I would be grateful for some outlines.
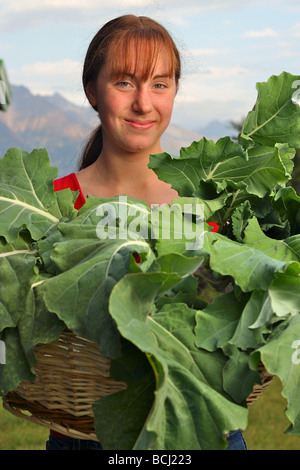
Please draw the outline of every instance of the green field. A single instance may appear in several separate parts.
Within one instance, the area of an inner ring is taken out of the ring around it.
[[[280,393],[281,387],[279,380],[275,380],[258,400],[252,404],[249,413],[249,424],[247,429],[244,434],[247,444],[249,450],[300,450],[300,437],[292,436],[283,433],[289,424],[284,412],[286,404]],[[49,431],[45,428],[14,416],[3,409],[1,404],[0,411],[0,450],[44,450]]]

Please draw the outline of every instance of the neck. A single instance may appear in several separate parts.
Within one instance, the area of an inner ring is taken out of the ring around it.
[[[104,148],[96,162],[77,173],[78,180],[85,197],[89,195],[97,197],[112,197],[124,194],[147,202],[150,207],[153,204],[172,203],[173,198],[178,197],[177,192],[171,188],[171,185],[159,180],[154,171],[147,166],[149,161],[149,154],[139,153],[123,153],[120,155],[111,152],[107,155]],[[153,148],[151,153],[161,153],[160,147],[155,149]]]
[[[135,186],[143,186],[147,184],[151,184],[157,178],[154,172],[148,168],[149,158],[149,154],[142,152],[138,154],[136,153],[122,153],[122,155],[110,153],[108,156],[104,148],[95,164],[95,171],[96,173],[102,181],[109,185],[113,185],[123,187],[125,188]],[[160,147],[152,153],[158,153],[162,151]]]

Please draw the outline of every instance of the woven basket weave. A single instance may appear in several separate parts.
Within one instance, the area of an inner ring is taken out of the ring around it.
[[[4,398],[3,405],[7,410],[16,415],[42,425],[71,437],[85,439],[98,440],[95,433],[93,416],[92,404],[100,398],[111,394],[126,388],[126,384],[114,381],[110,376],[110,359],[103,357],[99,352],[98,346],[85,338],[75,335],[71,331],[65,330],[57,341],[47,344],[39,344],[35,349],[37,362],[35,366],[36,378],[34,382],[22,382],[15,391],[11,392]]]
[[[3,407],[15,415],[44,426],[70,437],[98,441],[94,428],[92,404],[100,398],[125,389],[127,384],[114,381],[110,376],[110,360],[101,355],[96,344],[82,337],[75,335],[70,331],[64,331],[57,341],[47,344],[41,344],[37,346],[35,351],[37,359],[37,363],[35,367],[36,377],[34,382],[22,382],[15,391],[11,392],[3,399]],[[259,371],[262,379],[262,385],[255,385],[247,400],[247,406],[251,405],[261,394],[274,378],[260,365]]]

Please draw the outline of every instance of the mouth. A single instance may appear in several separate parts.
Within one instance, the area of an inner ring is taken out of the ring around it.
[[[139,130],[145,130],[149,129],[154,126],[155,122],[156,121],[149,121],[151,120],[145,121],[139,121],[135,120],[125,119],[125,122],[131,126],[133,128]]]

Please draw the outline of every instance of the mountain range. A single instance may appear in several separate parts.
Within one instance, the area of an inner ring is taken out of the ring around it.
[[[29,151],[35,148],[46,148],[50,158],[51,165],[58,167],[60,176],[77,170],[77,162],[83,147],[89,135],[98,123],[98,117],[94,110],[90,107],[75,105],[57,93],[50,96],[38,95],[33,94],[29,89],[21,85],[12,85],[12,100],[6,112],[0,112],[0,158],[4,155],[9,147],[19,147]],[[165,151],[175,156],[178,155],[181,147],[189,146],[195,140],[199,140],[203,135],[214,140],[229,133],[228,124],[214,121],[203,130],[194,131],[175,125],[170,125],[162,139],[162,145]]]

